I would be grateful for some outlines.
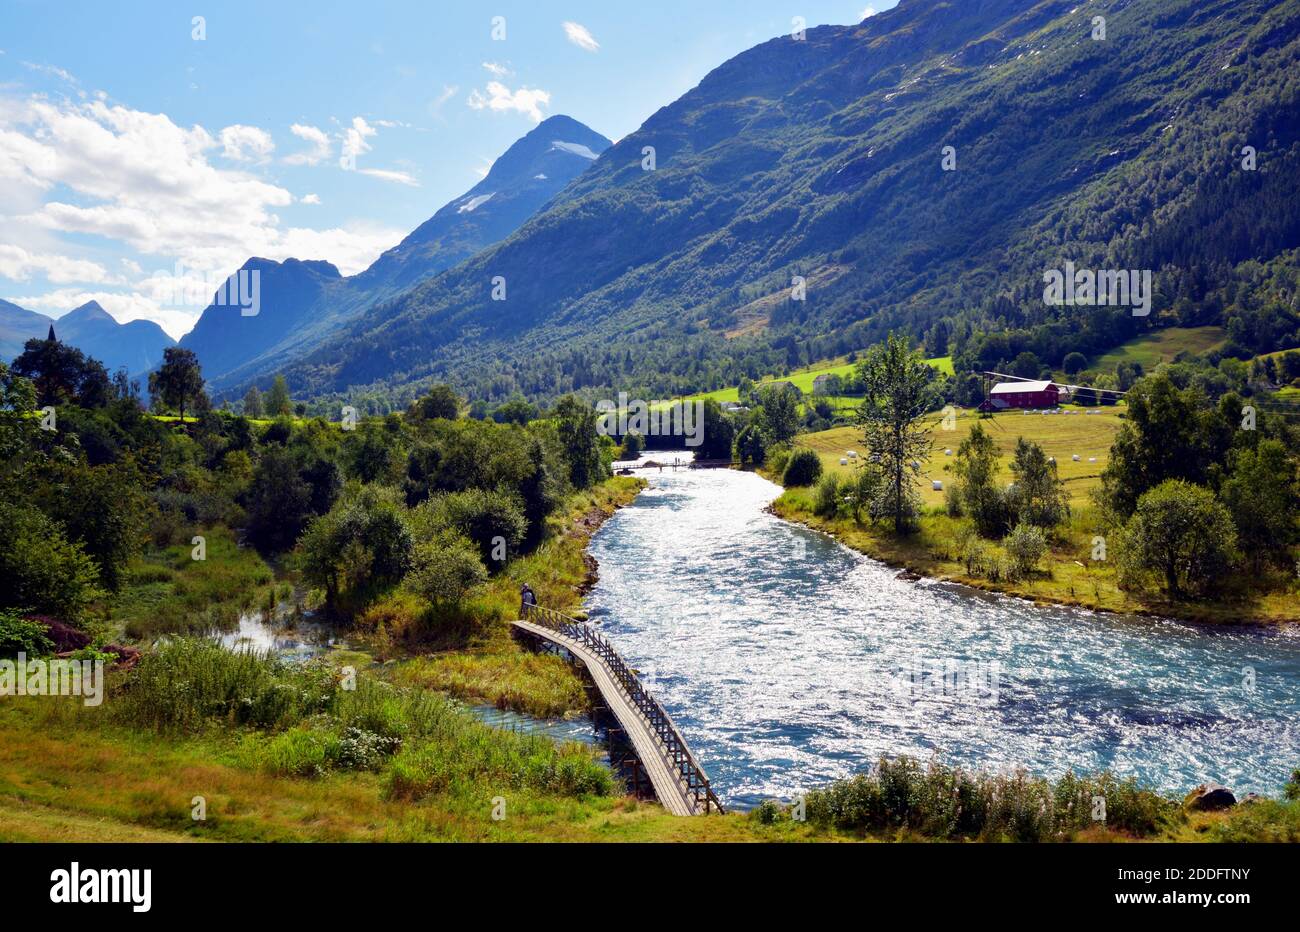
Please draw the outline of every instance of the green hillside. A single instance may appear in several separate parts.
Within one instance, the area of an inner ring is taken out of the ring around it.
[[[905,330],[934,356],[951,355],[959,372],[1002,368],[1023,355],[1053,368],[1071,351],[1101,357],[1152,326],[1224,327],[1233,349],[1247,355],[1292,344],[1300,323],[1285,297],[1297,293],[1300,183],[1300,0],[1133,0],[1112,15],[1105,42],[1090,38],[1101,4],[996,0],[975,4],[906,0],[858,25],[813,27],[802,42],[782,35],[736,56],[601,155],[557,200],[502,242],[379,308],[286,372],[297,395],[394,391],[399,402],[433,381],[449,380],[467,396],[496,400],[517,392],[541,401],[574,390],[599,398],[621,389],[652,399],[710,391],[870,346],[891,330]],[[1046,305],[1042,277],[1070,261],[1080,268],[1149,270],[1153,280],[1150,316],[1135,316],[1129,307]],[[1257,171],[1240,171],[1235,156],[1247,139],[1262,149]],[[508,282],[506,300],[493,300],[490,281]],[[942,169],[944,146],[956,151],[956,170]],[[799,277],[807,289],[801,301],[791,291]],[[657,156],[653,171],[642,167],[649,149]]]
[[[1144,371],[1150,371],[1161,363],[1171,362],[1181,352],[1188,352],[1194,355],[1202,355],[1214,349],[1221,348],[1227,340],[1227,334],[1220,326],[1205,326],[1192,328],[1172,327],[1128,341],[1112,351],[1098,357],[1092,365],[1093,369],[1112,373],[1120,363],[1136,363],[1141,365]]]

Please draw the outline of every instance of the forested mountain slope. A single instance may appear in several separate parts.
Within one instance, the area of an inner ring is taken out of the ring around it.
[[[1018,0],[907,0],[856,26],[810,28],[804,40],[781,36],[731,59],[600,157],[557,202],[498,245],[370,312],[287,373],[297,390],[320,395],[368,386],[405,392],[445,377],[476,398],[626,388],[654,395],[722,386],[790,364],[861,348],[899,327],[924,340],[931,356],[955,352],[960,365],[998,365],[1028,350],[1054,366],[1071,349],[1093,354],[1163,324],[1226,323],[1242,353],[1299,342],[1295,250],[1300,244],[1300,0],[1122,0],[1113,3]],[[1128,308],[1052,307],[1043,301],[1043,274],[1069,261],[1088,269],[1152,269],[1155,292],[1150,317],[1135,317]],[[807,300],[789,299],[795,275],[807,280]],[[1242,169],[1242,148],[1257,149],[1256,171]],[[957,170],[943,170],[945,146],[953,147]],[[507,282],[506,300],[492,299],[497,277]],[[646,148],[654,148],[655,170],[644,169]]]

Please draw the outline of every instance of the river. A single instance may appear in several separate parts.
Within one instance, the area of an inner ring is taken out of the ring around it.
[[[897,580],[895,570],[763,511],[781,489],[755,474],[728,470],[666,470],[646,474],[652,485],[597,532],[589,549],[600,565],[598,583],[587,599],[588,612],[673,716],[725,803],[745,809],[767,798],[790,799],[800,792],[864,769],[881,755],[909,754],[972,768],[1004,770],[1019,766],[1045,776],[1107,768],[1177,795],[1208,779],[1235,789],[1276,795],[1300,760],[1300,631],[1251,627],[1219,628],[1042,606],[942,583]],[[671,461],[681,452],[642,456]]]

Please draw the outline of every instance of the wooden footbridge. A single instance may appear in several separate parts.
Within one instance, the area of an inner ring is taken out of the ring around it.
[[[537,605],[525,605],[522,619],[513,623],[515,631],[541,645],[562,649],[584,666],[605,707],[617,721],[635,757],[633,774],[644,773],[660,804],[672,814],[682,816],[724,811],[707,776],[692,754],[682,736],[660,703],[644,688],[636,674],[611,645],[609,641],[586,624]]]

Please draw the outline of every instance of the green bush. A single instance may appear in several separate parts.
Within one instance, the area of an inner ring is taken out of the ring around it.
[[[820,458],[813,450],[802,448],[794,451],[786,464],[782,474],[782,483],[787,487],[812,485],[822,475],[822,466]]]
[[[1247,804],[1234,807],[1229,810],[1225,819],[1211,824],[1206,841],[1221,843],[1300,843],[1300,802],[1291,801],[1287,802],[1269,799],[1258,799]]]
[[[833,517],[838,514],[842,501],[841,484],[837,476],[833,473],[825,473],[817,483],[814,500],[814,513],[820,516]]]
[[[416,801],[428,795],[460,788],[471,782],[485,783],[505,789],[530,789],[562,795],[608,795],[614,787],[610,771],[598,762],[587,747],[576,743],[557,744],[548,738],[500,731],[478,723],[465,722],[451,740],[431,741],[404,747],[390,765],[386,794],[389,798]]]
[[[411,523],[417,542],[431,541],[446,534],[458,535],[474,543],[484,565],[499,569],[507,559],[517,555],[528,528],[521,504],[515,496],[504,492],[479,489],[435,495],[415,509]]]
[[[765,800],[747,814],[749,818],[763,825],[771,825],[779,821],[786,812],[779,802],[772,800]]]
[[[298,727],[278,734],[265,741],[249,740],[244,747],[251,749],[245,751],[245,763],[278,776],[317,777],[325,775],[331,768],[331,763],[338,753],[338,739],[328,732]]]
[[[1015,578],[1022,578],[1032,573],[1046,554],[1048,549],[1046,535],[1043,528],[1021,521],[1003,541],[1009,562],[1011,574]]]
[[[0,610],[0,657],[11,657],[21,652],[30,658],[40,657],[53,652],[54,645],[47,635],[47,628],[42,622],[27,619],[15,612]]]
[[[63,526],[32,506],[20,503],[0,501],[0,607],[10,607],[51,614],[63,618],[77,618],[87,605],[103,594],[99,585],[100,567],[79,542],[69,541]]]
[[[783,475],[790,458],[791,452],[789,448],[784,446],[774,446],[767,450],[765,460],[761,458],[755,462],[765,464],[775,475]]]
[[[954,518],[959,518],[963,516],[962,498],[963,499],[961,485],[955,482],[949,482],[945,488],[944,500],[945,504],[945,511],[948,516]]]

